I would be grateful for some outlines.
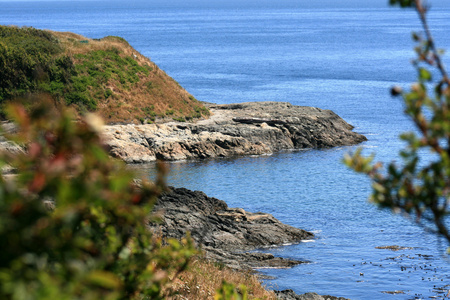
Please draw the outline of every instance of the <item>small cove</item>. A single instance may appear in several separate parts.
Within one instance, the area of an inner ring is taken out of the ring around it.
[[[338,159],[348,148],[340,149],[295,151],[275,154],[271,156],[238,158],[209,161],[170,163],[169,184],[180,187],[203,191],[209,195],[225,201],[232,207],[240,207],[253,212],[262,211],[272,214],[284,223],[313,232],[316,236],[315,242],[303,242],[299,244],[261,250],[278,256],[312,262],[289,269],[261,269],[262,274],[276,278],[265,282],[275,289],[292,289],[301,293],[310,291],[347,297],[351,299],[380,299],[409,299],[419,293],[418,297],[439,295],[434,288],[444,287],[448,281],[449,262],[443,258],[445,245],[440,243],[433,234],[428,234],[401,216],[393,216],[390,212],[378,210],[354,192],[356,188],[367,195],[370,191],[367,180],[343,168]],[[390,245],[397,245],[411,248],[398,251],[375,248]],[[154,165],[135,167],[145,174],[154,174]],[[314,165],[318,161],[330,159],[328,168],[319,170]],[[381,293],[402,290],[405,294],[392,294]],[[337,163],[333,164],[329,156],[334,156]],[[345,175],[346,181],[340,180]]]

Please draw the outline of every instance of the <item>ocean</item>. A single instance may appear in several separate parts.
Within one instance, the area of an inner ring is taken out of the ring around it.
[[[24,26],[61,31],[71,31],[94,39],[112,35],[123,37],[139,52],[150,58],[199,100],[217,103],[231,103],[253,101],[286,101],[296,105],[313,106],[334,111],[355,127],[355,131],[366,135],[369,140],[361,145],[366,153],[375,153],[379,161],[399,160],[397,154],[403,143],[397,138],[401,132],[414,130],[413,124],[403,115],[403,105],[400,99],[390,97],[389,90],[393,85],[409,86],[417,76],[410,62],[414,57],[411,31],[420,31],[420,24],[414,11],[387,7],[387,1],[306,1],[300,0],[262,1],[184,1],[178,0],[156,1],[0,1],[0,24]],[[261,269],[263,274],[273,278],[264,281],[272,289],[292,289],[298,293],[312,292],[355,299],[413,299],[444,298],[450,288],[450,262],[445,253],[447,243],[402,216],[379,210],[367,201],[371,189],[369,180],[347,169],[341,162],[343,155],[357,147],[340,147],[335,149],[288,151],[266,156],[170,163],[169,185],[203,191],[209,195],[226,201],[229,206],[270,213],[283,222],[316,233],[313,241],[262,250],[281,256],[311,262],[288,269]],[[435,1],[428,18],[439,47],[449,49],[450,2]],[[153,177],[155,166],[151,164],[130,166],[146,176]],[[375,248],[396,245],[409,249],[394,251]]]

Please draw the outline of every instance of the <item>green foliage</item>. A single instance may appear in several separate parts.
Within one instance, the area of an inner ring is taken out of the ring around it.
[[[204,106],[196,106],[194,107],[195,115],[192,117],[196,118],[200,118],[203,114],[204,116],[208,116],[210,115],[210,111]]]
[[[21,48],[28,54],[32,55],[37,56],[41,54],[46,54],[53,55],[60,54],[63,50],[56,39],[50,32],[36,29],[29,27],[25,27],[21,28],[8,26],[0,26],[0,36],[3,42],[7,45],[11,47]]]
[[[154,105],[149,106],[145,107],[142,110],[145,116],[150,119],[151,122],[155,121],[157,115],[155,111],[153,110],[155,109]]]
[[[222,284],[221,288],[217,291],[215,296],[214,299],[217,300],[248,300],[247,289],[244,285],[242,285],[238,288],[237,288],[232,284],[230,284],[224,281]]]
[[[105,100],[106,99],[108,99],[111,95],[112,97],[113,93],[111,89],[107,88],[104,93]]]
[[[64,84],[68,83],[73,69],[73,65],[71,59],[66,56],[61,55],[63,50],[57,40],[48,32],[31,28],[18,28],[14,27],[0,26],[0,103],[17,96],[21,96],[27,93],[42,90],[49,92],[54,92],[59,94]]]
[[[120,163],[108,157],[98,140],[99,120],[91,115],[87,116],[84,122],[77,123],[66,113],[59,115],[51,114],[49,107],[40,107],[28,115],[22,107],[14,106],[9,112],[18,125],[19,131],[12,139],[27,146],[26,154],[12,155],[1,155],[0,166],[10,165],[18,171],[12,178],[0,175],[0,243],[2,247],[0,254],[0,299],[161,299],[160,292],[162,287],[169,279],[169,275],[184,270],[195,251],[189,239],[180,242],[173,240],[163,241],[148,231],[146,227],[156,195],[164,188],[163,172],[155,183],[143,182],[138,186],[134,180],[134,175]]]
[[[182,122],[186,122],[186,121],[185,117],[179,116],[181,117],[173,117],[172,119],[175,121]]]
[[[72,77],[72,85],[68,87],[65,96],[66,104],[82,104],[92,111],[96,110],[98,102],[107,99],[112,95],[112,91],[108,88],[108,84],[111,80],[119,83],[122,88],[129,89],[128,84],[134,84],[139,82],[139,78],[138,73],[149,74],[148,69],[139,65],[133,58],[129,57],[124,58],[119,55],[120,51],[114,47],[107,50],[92,51],[86,54],[79,54],[75,56],[77,63],[75,66],[76,75]]]
[[[419,34],[413,34],[413,38],[417,45],[416,49],[417,59],[413,62],[418,74],[418,79],[408,92],[403,92],[401,88],[395,86],[392,90],[393,96],[402,95],[405,105],[405,112],[416,126],[416,132],[409,132],[401,135],[401,139],[406,142],[406,148],[399,152],[403,162],[400,166],[391,162],[385,170],[381,163],[373,163],[373,157],[367,158],[361,155],[361,149],[353,155],[347,155],[344,159],[345,163],[355,170],[368,175],[372,180],[373,190],[371,200],[382,208],[387,208],[414,216],[417,221],[445,238],[450,244],[450,235],[447,228],[449,211],[450,193],[450,80],[440,59],[440,51],[435,48],[433,39],[427,25],[426,14],[427,10],[422,5],[421,0],[416,1],[390,1],[407,6],[413,2],[422,22],[424,30],[423,37]],[[435,79],[434,88],[430,94],[430,88],[433,74],[440,74],[440,79]],[[431,72],[426,68],[433,68],[435,72]]]
[[[408,7],[414,7],[416,1],[414,0],[389,0],[390,5],[398,5],[405,8]]]
[[[152,65],[147,63],[140,63],[141,59],[136,56],[127,55],[129,44],[122,38],[110,36],[102,39],[84,40],[73,38],[66,34],[61,34],[30,28],[21,28],[4,26],[0,26],[0,118],[5,119],[4,107],[8,102],[15,102],[31,94],[54,98],[56,104],[71,105],[81,114],[91,111],[98,111],[105,116],[115,115],[115,121],[128,121],[129,115],[108,111],[114,107],[114,101],[121,97],[131,99],[132,103],[144,98],[144,102],[152,99],[153,103],[163,102],[173,104],[175,108],[169,107],[167,116],[178,115],[179,106],[177,101],[172,101],[173,92],[177,93],[170,84],[161,84],[160,76],[166,77],[166,74],[156,74],[151,81],[147,79],[151,73],[156,71]],[[193,113],[191,107],[195,105],[201,106],[193,96],[182,96],[179,102],[184,102],[183,113],[187,119],[210,115],[207,109]],[[154,121],[157,113],[153,111],[135,117],[150,119]],[[163,117],[165,112],[158,110],[159,114]],[[147,90],[151,97],[144,95]],[[141,105],[131,104],[136,107]]]
[[[0,26],[0,105],[5,101],[24,96],[29,93],[44,92],[51,94],[56,100],[64,100],[67,105],[74,104],[91,111],[96,111],[99,102],[107,99],[112,95],[112,91],[107,87],[111,80],[118,83],[121,88],[128,89],[139,81],[139,74],[149,75],[152,68],[148,66],[140,66],[136,60],[128,56],[123,57],[118,49],[113,47],[107,50],[92,51],[85,54],[78,54],[73,58],[63,54],[64,50],[57,39],[50,32],[29,28],[20,28],[4,26]],[[116,37],[108,37],[104,39],[124,41],[123,39]]]

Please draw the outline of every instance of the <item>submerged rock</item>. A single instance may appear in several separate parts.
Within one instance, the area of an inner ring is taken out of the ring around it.
[[[289,290],[278,291],[274,291],[277,297],[277,299],[282,300],[348,300],[348,299],[341,297],[337,297],[325,295],[326,296],[319,295],[316,293],[307,293],[299,295],[294,292],[294,291],[289,289]]]
[[[303,263],[303,261],[285,259],[276,257],[269,253],[248,252],[260,248],[264,248],[291,243],[297,243],[303,240],[312,238],[314,234],[282,223],[269,214],[261,213],[251,213],[239,208],[229,208],[225,202],[208,196],[201,191],[191,191],[184,188],[170,188],[169,191],[160,196],[154,208],[155,212],[160,214],[162,223],[151,225],[152,229],[167,237],[181,239],[189,231],[193,239],[206,253],[206,257],[237,269],[248,268],[284,268]]]
[[[391,245],[387,246],[378,246],[374,248],[377,249],[385,249],[393,251],[407,250],[411,250],[415,248],[411,247],[406,247],[395,245]]]
[[[207,104],[213,116],[208,119],[192,123],[173,122],[162,124],[132,125],[111,125],[105,127],[104,138],[111,154],[129,163],[140,163],[152,161],[157,159],[168,160],[179,160],[268,154],[288,149],[323,148],[357,144],[366,140],[364,136],[352,131],[353,127],[333,112],[312,107],[295,106],[285,102],[252,102],[248,103],[221,105]]]

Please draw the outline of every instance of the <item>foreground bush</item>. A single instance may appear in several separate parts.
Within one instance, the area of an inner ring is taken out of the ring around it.
[[[87,116],[84,122],[75,123],[67,113],[50,113],[47,107],[38,108],[28,115],[22,107],[16,106],[10,109],[11,116],[17,123],[19,131],[13,138],[16,142],[26,145],[26,153],[13,156],[4,154],[0,158],[1,166],[9,165],[17,169],[17,176],[0,175],[0,244],[2,248],[0,255],[0,299],[161,299],[161,288],[169,281],[169,275],[184,270],[195,251],[189,241],[180,242],[171,240],[164,244],[146,229],[153,203],[163,187],[162,174],[154,185],[143,181],[138,189],[133,179],[133,174],[126,170],[122,164],[109,158],[101,146],[97,132],[100,125],[95,117]]]

